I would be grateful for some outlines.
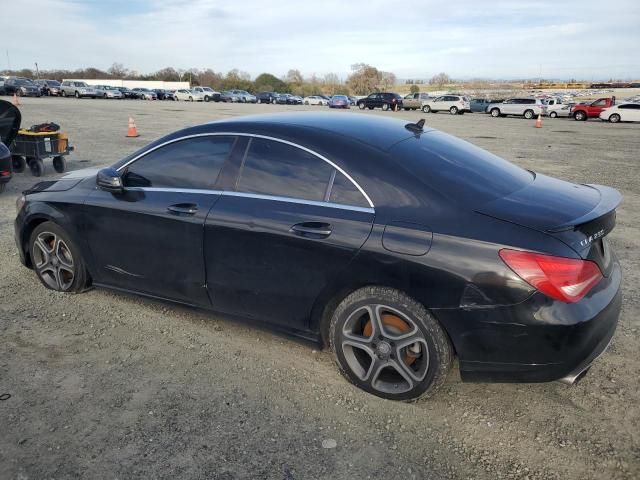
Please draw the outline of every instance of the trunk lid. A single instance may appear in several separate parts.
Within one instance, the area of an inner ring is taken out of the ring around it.
[[[605,238],[615,226],[616,216],[615,210],[623,198],[618,191],[606,186],[586,184],[575,184],[536,173],[535,180],[523,188],[508,195],[489,202],[476,209],[477,212],[552,235],[571,247],[581,258],[593,260],[599,265],[606,276],[611,266],[611,253]]]
[[[21,120],[21,114],[18,108],[9,102],[0,99],[0,141],[8,147],[10,147],[20,128]]]

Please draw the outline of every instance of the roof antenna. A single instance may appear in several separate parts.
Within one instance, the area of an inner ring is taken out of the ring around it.
[[[405,125],[405,128],[415,133],[422,133],[425,122],[424,118],[417,121],[419,122],[413,123],[409,123]]]

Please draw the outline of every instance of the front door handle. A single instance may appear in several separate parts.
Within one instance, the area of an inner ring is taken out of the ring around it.
[[[179,204],[170,205],[167,209],[168,211],[174,214],[183,215],[193,215],[197,212],[198,208],[197,204],[187,203],[183,203]]]
[[[310,238],[327,238],[332,232],[331,225],[327,223],[319,222],[304,222],[293,225],[290,229],[291,232],[297,235]]]

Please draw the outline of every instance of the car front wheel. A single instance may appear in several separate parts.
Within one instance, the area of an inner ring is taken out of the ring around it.
[[[425,113],[429,113],[431,110],[430,106],[429,105],[425,105],[422,107],[422,111]]]
[[[31,234],[29,245],[29,249],[33,266],[40,281],[48,288],[56,291],[77,293],[87,288],[89,277],[83,260],[79,251],[66,232],[57,224],[47,221],[37,226]]]
[[[581,111],[579,111],[574,114],[574,119],[578,121],[585,121],[587,118],[586,114],[583,112]]]
[[[373,286],[360,289],[347,296],[337,307],[331,319],[329,335],[330,346],[340,371],[350,382],[369,393],[386,399],[410,401],[420,397],[432,395],[445,380],[453,360],[453,350],[446,333],[435,318],[420,304],[400,291],[384,287]]]
[[[490,113],[492,117],[496,118],[500,116],[500,110],[497,108],[495,108],[491,110]]]
[[[620,122],[621,118],[619,114],[612,114],[609,118],[609,122],[613,123],[617,123]]]
[[[532,119],[534,116],[534,112],[531,110],[526,110],[524,113],[524,118],[527,119]]]
[[[558,112],[551,112],[549,115],[550,118],[556,118],[558,116],[557,113]]]

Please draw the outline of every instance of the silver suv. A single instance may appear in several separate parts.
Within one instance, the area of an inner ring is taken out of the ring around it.
[[[527,97],[525,98],[514,98],[508,99],[501,103],[493,103],[487,106],[487,110],[491,115],[493,117],[497,117],[509,115],[522,116],[527,119],[532,119],[539,115],[544,115],[546,111],[545,105],[543,105],[541,99]]]
[[[87,97],[96,98],[98,94],[96,89],[81,81],[72,81],[66,80],[62,82],[60,88],[61,96],[65,97],[70,96],[75,96],[76,98]]]
[[[453,115],[462,114],[466,112],[471,112],[469,97],[458,95],[444,95],[434,98],[427,99],[422,106],[422,111],[426,113],[432,112],[435,113],[441,111],[448,112]]]

